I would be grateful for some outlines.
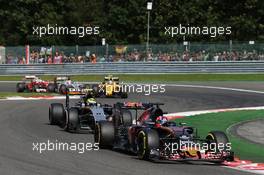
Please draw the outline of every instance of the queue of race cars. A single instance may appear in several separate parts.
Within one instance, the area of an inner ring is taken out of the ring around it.
[[[68,94],[75,95],[79,95],[92,91],[96,98],[97,97],[112,97],[127,98],[127,93],[123,91],[121,86],[119,83],[119,79],[118,77],[114,77],[111,75],[109,75],[104,78],[103,82],[102,82],[98,84],[92,84],[92,85],[79,82],[72,81],[69,76],[58,76],[54,78],[54,81],[47,81],[43,80],[36,76],[25,76],[22,81],[22,82],[17,83],[16,87],[16,91],[19,92],[44,92],[55,93],[66,94],[66,91]]]
[[[161,160],[180,161],[199,160],[218,163],[226,161],[234,161],[234,154],[230,148],[229,141],[225,133],[220,131],[209,131],[208,135],[204,138],[200,137],[196,128],[187,125],[183,123],[177,123],[174,121],[169,121],[161,107],[164,104],[160,103],[123,102],[117,102],[113,105],[97,103],[96,97],[118,96],[126,99],[127,94],[114,94],[112,89],[104,94],[100,94],[98,88],[105,89],[106,85],[113,81],[118,85],[118,79],[111,76],[105,77],[104,82],[93,86],[91,91],[82,91],[83,94],[80,98],[74,105],[70,105],[70,96],[72,91],[67,87],[64,93],[66,97],[65,106],[61,103],[52,103],[49,108],[49,121],[51,125],[57,125],[69,132],[78,132],[82,130],[87,130],[94,135],[94,142],[99,144],[100,149],[122,150],[137,155],[139,159],[148,160]],[[54,81],[55,90],[59,89],[65,83],[59,83]]]

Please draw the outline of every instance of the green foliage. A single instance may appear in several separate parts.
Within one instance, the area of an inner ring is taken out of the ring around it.
[[[37,45],[73,45],[77,44],[84,45],[92,45],[101,43],[101,38],[104,36],[109,44],[142,44],[146,42],[147,14],[146,6],[147,0],[106,0],[102,1],[88,0],[81,0],[77,1],[71,0],[56,0],[52,1],[42,0],[21,0],[5,1],[1,0],[0,11],[0,20],[1,24],[0,33],[0,45],[22,45],[26,44]],[[172,43],[178,41],[182,41],[182,35],[172,38],[164,35],[164,26],[177,26],[180,24],[194,26],[232,26],[232,36],[220,36],[216,38],[212,38],[204,36],[186,36],[187,40],[195,41],[234,40],[253,40],[264,41],[264,0],[236,0],[232,1],[228,0],[191,0],[187,1],[177,0],[173,1],[167,0],[154,0],[150,21],[150,43]],[[100,26],[100,36],[87,36],[83,38],[76,36],[59,35],[47,36],[40,38],[32,34],[33,31],[32,26],[45,26],[49,23],[64,26]]]

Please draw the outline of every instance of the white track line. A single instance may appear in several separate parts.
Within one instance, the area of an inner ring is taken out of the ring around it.
[[[224,112],[231,111],[249,110],[263,110],[264,108],[264,106],[259,106],[257,107],[248,107],[238,108],[234,108],[218,109],[207,110],[195,111],[190,111],[182,112],[174,113],[166,114],[166,116],[191,116],[203,114],[212,113]]]
[[[242,92],[255,93],[264,94],[264,91],[259,91],[246,89],[234,88],[222,87],[214,86],[198,85],[187,85],[181,84],[183,85],[179,84],[165,84],[166,86],[177,87],[185,87],[189,88],[187,87],[194,88],[200,88],[213,89],[224,90],[235,91]]]

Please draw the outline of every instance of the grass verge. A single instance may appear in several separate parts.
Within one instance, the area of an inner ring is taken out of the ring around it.
[[[176,119],[177,122],[184,122],[191,126],[195,126],[198,130],[198,135],[200,135],[204,139],[208,132],[214,130],[218,130],[226,132],[227,128],[232,125],[239,122],[244,121],[264,118],[264,110],[250,110],[248,111],[243,111],[225,112],[206,114],[199,115],[195,116],[192,116],[180,119]],[[233,136],[229,133],[227,133],[228,136],[232,144],[232,150],[236,153],[234,154],[242,159],[251,160],[255,162],[264,162],[264,151],[263,146],[255,144],[252,143],[246,140]]]
[[[263,81],[264,79],[264,74],[118,74],[114,76],[118,76],[120,79],[120,81],[129,82],[167,82],[186,81]],[[71,76],[73,80],[78,81],[102,81],[104,77],[104,75],[74,75],[72,76]],[[20,81],[23,77],[24,76],[0,76],[0,81]],[[42,79],[47,80],[52,80],[56,76],[48,75],[43,75],[45,76],[40,76]]]

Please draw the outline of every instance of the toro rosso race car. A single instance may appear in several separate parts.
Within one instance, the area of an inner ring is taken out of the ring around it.
[[[209,132],[206,138],[202,139],[197,134],[197,129],[183,124],[170,121],[163,115],[163,111],[158,106],[162,104],[148,104],[148,108],[137,118],[137,110],[141,110],[147,108],[142,104],[138,104],[133,107],[129,106],[122,106],[119,111],[114,112],[112,121],[102,121],[97,123],[96,126],[94,136],[95,142],[99,143],[99,148],[110,148],[128,151],[137,154],[140,159],[149,160],[161,160],[182,161],[199,160],[211,162],[215,162],[232,161],[234,158],[234,154],[231,150],[230,144],[226,135],[220,131],[213,131]],[[136,111],[134,117],[132,111]],[[136,122],[132,121],[135,116]]]
[[[65,76],[63,77],[55,77],[54,82],[55,85],[55,89],[58,93],[62,94],[66,94],[67,90],[69,94],[74,95],[80,95],[90,90],[89,86],[82,83],[72,81],[69,76]]]
[[[107,120],[108,116],[111,115],[112,110],[111,106],[101,104],[96,102],[92,95],[92,94],[89,93],[84,96],[81,97],[81,98],[75,105],[71,106],[69,104],[69,95],[70,94],[66,93],[66,103],[65,107],[60,103],[52,103],[49,108],[49,121],[51,125],[58,125],[66,130],[66,131],[77,132],[83,129],[86,130],[94,130],[95,124],[99,121],[103,121]]]
[[[123,98],[127,98],[127,92],[124,92],[122,87],[119,83],[119,79],[118,77],[114,77],[111,75],[109,75],[105,77],[103,82],[97,85],[93,85],[92,88],[94,93],[96,97],[106,97]]]
[[[39,77],[35,76],[25,76],[22,82],[17,83],[16,87],[16,91],[19,92],[55,92],[55,84],[47,81],[41,80]]]

